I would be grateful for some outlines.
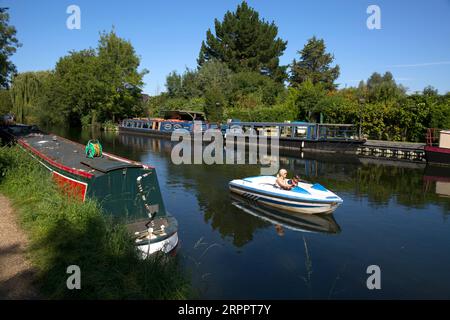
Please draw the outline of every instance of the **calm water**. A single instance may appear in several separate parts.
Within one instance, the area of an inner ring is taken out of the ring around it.
[[[291,229],[291,225],[281,227],[252,214],[252,207],[235,207],[240,203],[230,197],[227,185],[231,179],[259,175],[259,167],[254,165],[173,165],[170,159],[171,141],[140,136],[90,132],[58,132],[83,144],[93,137],[101,140],[105,151],[127,157],[156,167],[161,190],[167,209],[177,218],[179,225],[180,248],[178,254],[185,268],[189,270],[199,298],[256,298],[293,299],[324,298],[450,298],[450,170],[399,163],[395,165],[349,156],[305,155],[304,158],[280,156],[281,166],[321,184],[337,193],[344,201],[330,219],[306,220],[304,224],[317,224],[318,233]],[[378,265],[381,269],[381,290],[368,290],[366,284],[367,277],[366,270],[369,265]]]

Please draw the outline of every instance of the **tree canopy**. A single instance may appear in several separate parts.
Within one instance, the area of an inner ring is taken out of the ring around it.
[[[340,71],[339,64],[332,68],[331,65],[334,60],[334,56],[330,53],[326,53],[326,47],[323,39],[317,39],[316,37],[312,37],[300,52],[299,50],[300,58],[298,61],[294,59],[291,65],[290,75],[289,79],[291,86],[296,86],[306,81],[309,81],[313,84],[322,84],[325,89],[332,90],[338,86],[334,82],[339,77]]]
[[[38,72],[27,72],[16,75],[13,79],[10,94],[12,106],[12,110],[16,117],[17,121],[24,123],[29,121],[31,122],[36,121],[37,109],[44,84],[48,79],[51,72],[43,71]]]
[[[115,31],[101,33],[97,48],[78,51],[72,51],[67,55],[59,59],[46,84],[40,89],[42,97],[39,101],[41,118],[47,123],[70,123],[71,125],[88,124],[132,116],[142,113],[142,104],[141,93],[143,85],[143,76],[147,71],[138,72],[140,60],[130,42],[118,37]]]
[[[283,53],[286,48],[287,42],[277,37],[278,29],[274,22],[269,23],[259,17],[259,13],[252,8],[244,1],[237,8],[235,12],[227,11],[222,22],[215,18],[215,35],[209,28],[206,35],[206,41],[202,42],[198,60],[199,66],[212,59],[216,59],[227,64],[227,65],[233,72],[250,71],[254,71],[270,77],[280,82],[284,80],[286,76],[285,72],[286,68],[279,65],[279,58]]]
[[[364,82],[360,82],[359,89],[364,89],[366,93],[367,97],[370,101],[384,101],[385,103],[390,100],[394,100],[401,97],[405,95],[406,89],[402,86],[396,83],[392,73],[388,71],[384,75],[374,72],[368,79],[366,85]]]
[[[11,80],[12,75],[16,74],[16,68],[14,64],[10,61],[10,57],[15,53],[17,48],[21,46],[19,42],[16,37],[16,30],[14,26],[9,25],[9,15],[6,8],[0,8],[0,88],[8,88]]]

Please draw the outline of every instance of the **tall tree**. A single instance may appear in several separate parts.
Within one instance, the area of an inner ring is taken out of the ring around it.
[[[102,120],[111,119],[114,121],[116,116],[132,116],[132,111],[141,101],[141,93],[143,85],[143,76],[149,72],[145,69],[139,73],[138,68],[140,64],[140,59],[130,42],[117,36],[114,30],[108,33],[105,32],[101,34],[97,50],[98,54],[99,79],[102,83],[105,93],[104,98],[106,99],[100,110],[101,114]]]
[[[13,108],[10,92],[9,90],[4,89],[0,89],[0,115],[2,115],[10,112]]]
[[[318,39],[314,37],[309,40],[302,50],[298,52],[300,55],[300,60],[298,61],[294,59],[291,65],[290,75],[289,79],[291,86],[297,86],[308,80],[312,82],[312,84],[321,84],[325,89],[330,90],[335,89],[337,85],[333,82],[339,77],[340,71],[339,64],[332,68],[331,65],[335,57],[330,53],[326,53],[326,47],[323,39]]]
[[[17,121],[22,123],[26,123],[36,119],[36,115],[37,107],[40,95],[42,94],[41,89],[44,83],[51,74],[47,71],[41,71],[39,72],[30,72],[20,73],[13,78],[12,85],[10,90],[12,105]]]
[[[73,125],[79,125],[83,117],[97,112],[105,102],[106,91],[99,78],[99,71],[98,58],[94,49],[87,49],[89,50],[74,51],[63,57],[57,62],[55,70],[54,79],[52,79],[53,91],[49,92],[49,103],[53,110],[57,111],[53,117],[57,117],[58,122],[67,120]],[[86,125],[91,119],[86,119]]]
[[[222,22],[215,18],[215,36],[209,28],[206,35],[206,41],[202,42],[198,60],[200,66],[212,59],[216,59],[227,64],[230,69],[235,72],[246,71],[255,71],[273,78],[279,81],[283,81],[286,76],[286,68],[279,65],[279,58],[283,53],[288,43],[277,37],[278,29],[274,22],[269,23],[264,20],[259,18],[259,13],[252,8],[244,1],[237,8],[235,12],[227,11]]]
[[[66,56],[61,58],[57,63],[52,81],[52,90],[48,91],[47,102],[55,112],[50,113],[49,117],[54,117],[56,122],[68,121],[73,125],[87,125],[108,120],[114,120],[118,117],[127,117],[136,115],[141,112],[142,106],[141,92],[143,84],[143,76],[147,71],[138,72],[138,68],[140,60],[130,42],[119,37],[112,31],[108,33],[101,33],[98,48],[71,52]]]
[[[165,87],[166,85],[167,92],[170,97],[177,97],[181,95],[182,93],[182,75],[178,74],[176,71],[172,71],[166,78],[166,82]]]
[[[17,48],[21,46],[16,37],[16,30],[14,26],[9,25],[9,15],[6,8],[0,8],[0,88],[8,88],[11,80],[12,75],[16,74],[16,67],[9,59],[16,51]]]
[[[383,75],[375,72],[371,75],[367,81],[367,93],[369,101],[378,101],[386,103],[391,100],[396,100],[404,95],[406,91],[404,87],[396,83],[392,73],[388,71]]]

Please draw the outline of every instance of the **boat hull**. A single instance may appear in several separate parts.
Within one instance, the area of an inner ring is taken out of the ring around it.
[[[173,253],[175,250],[178,244],[179,239],[178,238],[178,233],[176,232],[171,235],[165,239],[154,242],[151,242],[144,245],[138,245],[137,248],[138,248],[141,255],[144,259],[153,254],[157,252],[169,253]]]
[[[430,163],[447,166],[450,166],[450,149],[443,148],[432,146],[425,146],[425,150],[426,158],[427,162]]]
[[[244,198],[249,199],[257,203],[260,203],[273,208],[286,211],[293,213],[308,214],[330,214],[336,210],[340,204],[339,202],[322,202],[302,200],[293,200],[282,198],[259,191],[257,191],[237,185],[231,182],[229,186],[230,191],[235,193]]]

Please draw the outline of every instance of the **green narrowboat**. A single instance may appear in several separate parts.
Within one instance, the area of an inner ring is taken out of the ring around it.
[[[53,179],[62,190],[70,196],[83,201],[87,198],[97,199],[106,213],[110,214],[126,224],[134,236],[137,245],[144,257],[158,251],[173,252],[178,243],[177,220],[166,212],[160,190],[155,168],[124,158],[104,152],[98,157],[88,158],[85,152],[85,146],[55,135],[43,132],[35,126],[30,126],[17,124],[5,126],[0,129],[2,138],[7,141],[14,141],[43,166],[48,169]]]

